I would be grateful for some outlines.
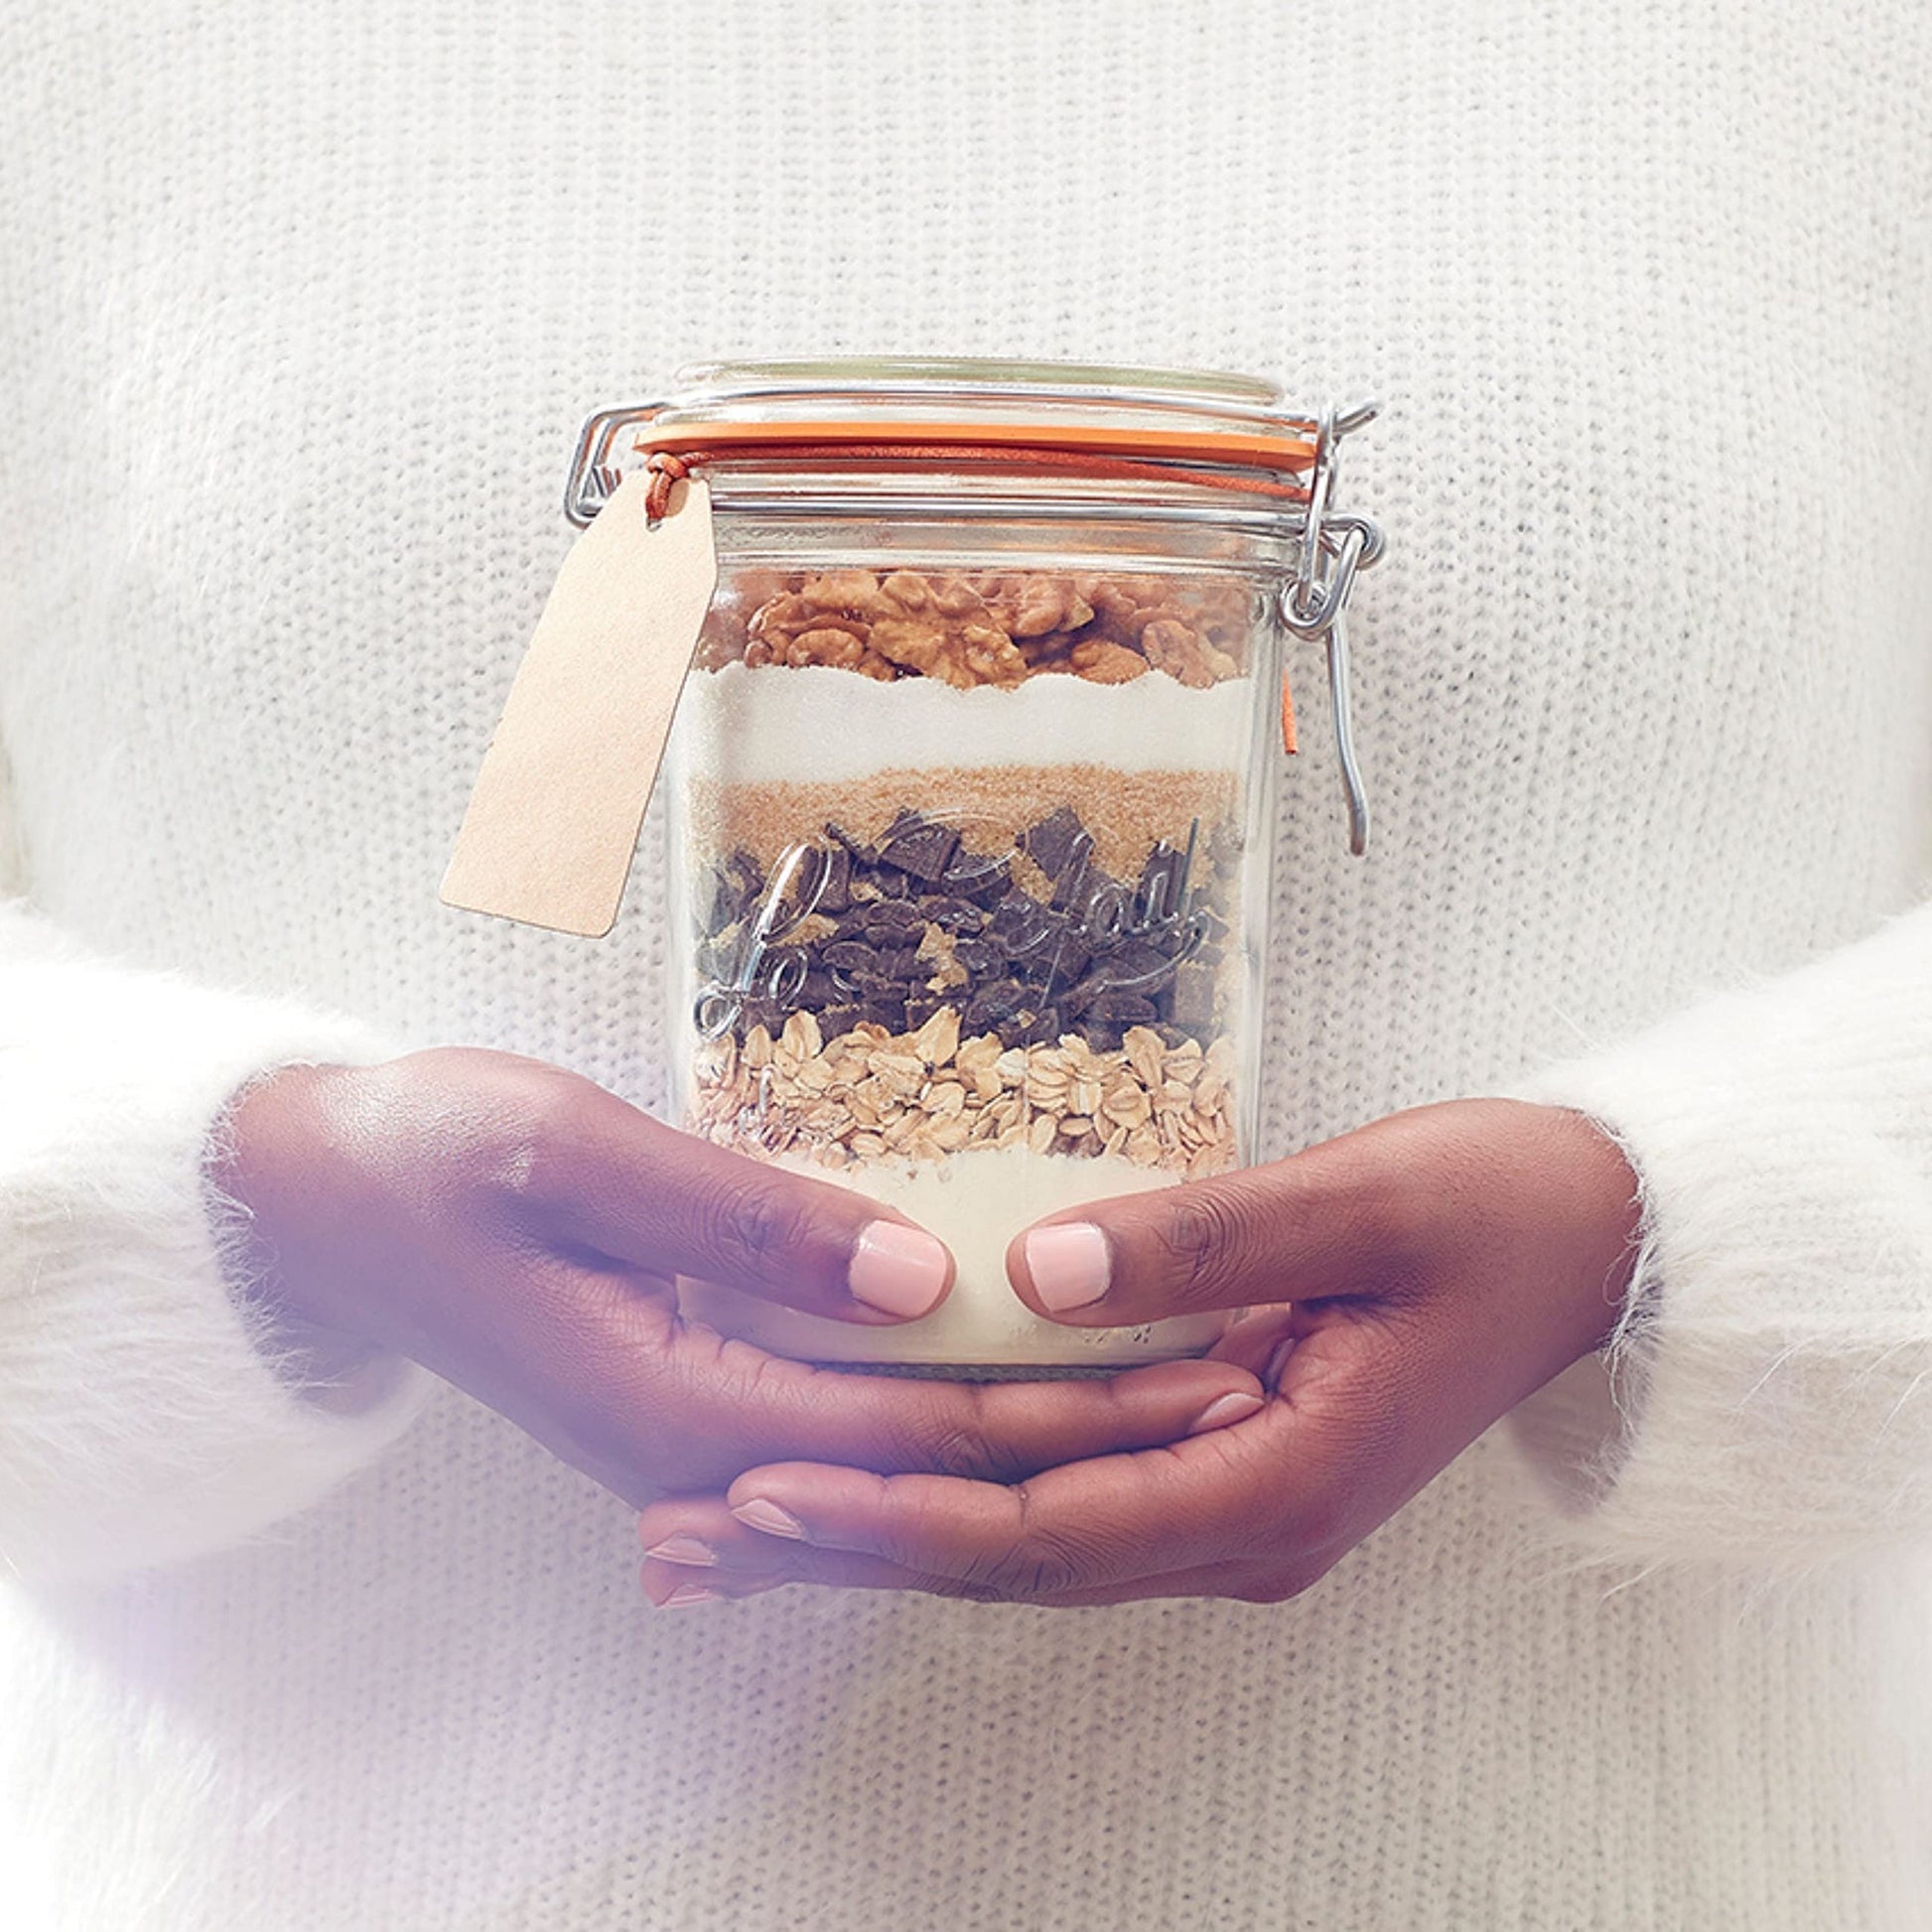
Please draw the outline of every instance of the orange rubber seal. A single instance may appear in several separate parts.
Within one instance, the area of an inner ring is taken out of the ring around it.
[[[917,422],[897,426],[878,421],[827,420],[784,422],[728,422],[659,427],[638,437],[639,452],[662,451],[686,456],[695,451],[723,452],[751,447],[773,450],[800,445],[826,450],[838,447],[914,451],[931,448],[991,450],[1065,451],[1156,460],[1175,458],[1280,471],[1299,471],[1312,467],[1315,451],[1313,442],[1275,434],[995,423]]]
[[[771,460],[859,466],[886,463],[994,466],[1118,480],[1180,483],[1306,502],[1307,485],[1284,475],[1311,468],[1315,445],[1299,439],[1234,433],[943,423],[908,424],[900,438],[880,422],[713,423],[641,433],[633,446],[654,474],[646,514],[661,517],[671,481],[718,462]]]

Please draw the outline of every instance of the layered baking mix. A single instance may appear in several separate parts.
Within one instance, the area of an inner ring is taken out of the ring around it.
[[[1254,616],[1246,583],[1205,576],[970,575],[845,568],[786,575],[742,571],[713,609],[680,719],[683,897],[691,914],[687,1011],[694,1044],[682,1091],[688,1125],[720,1144],[849,1179],[934,1228],[1001,1298],[1013,1302],[987,1235],[1075,1200],[1221,1172],[1241,1156],[1237,1080],[1248,1061],[1247,966],[1240,933],[1252,690],[1246,671]]]

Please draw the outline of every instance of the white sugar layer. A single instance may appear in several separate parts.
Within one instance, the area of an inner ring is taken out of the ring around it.
[[[1005,1252],[1016,1234],[1045,1215],[1089,1201],[1175,1184],[1177,1176],[1112,1156],[1088,1158],[1042,1155],[1019,1148],[968,1150],[935,1165],[866,1168],[840,1176],[799,1159],[782,1158],[775,1165],[857,1189],[923,1226],[947,1244],[958,1266],[949,1298],[931,1315],[899,1326],[861,1326],[799,1314],[747,1295],[713,1288],[687,1292],[693,1313],[772,1351],[810,1360],[981,1365],[1058,1364],[1127,1365],[1201,1351],[1223,1326],[1220,1315],[1187,1317],[1128,1328],[1076,1328],[1040,1320],[1019,1299],[1006,1277]]]
[[[1149,673],[1122,685],[1100,685],[1071,675],[1039,675],[1013,689],[956,689],[936,679],[915,677],[885,683],[831,667],[749,667],[735,663],[715,672],[694,672],[686,682],[676,724],[676,752],[684,772],[730,783],[844,781],[895,768],[1087,764],[1124,771],[1243,769],[1250,755],[1258,693],[1252,678],[1231,679],[1202,690],[1186,688],[1163,673]]]

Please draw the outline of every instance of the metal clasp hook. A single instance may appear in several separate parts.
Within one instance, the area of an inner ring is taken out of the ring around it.
[[[1343,613],[1358,570],[1371,566],[1383,552],[1383,537],[1378,525],[1360,515],[1332,511],[1336,473],[1336,447],[1341,437],[1373,420],[1380,406],[1370,400],[1344,412],[1324,411],[1317,423],[1314,460],[1302,535],[1300,565],[1294,578],[1282,587],[1281,610],[1284,624],[1297,638],[1324,638],[1337,754],[1347,804],[1350,853],[1359,857],[1366,852],[1370,821],[1368,801],[1353,746],[1349,658]]]
[[[611,461],[613,446],[620,432],[630,425],[648,422],[666,406],[658,401],[602,410],[591,416],[583,427],[572,462],[565,493],[565,515],[579,529],[588,526],[622,480],[622,469]]]

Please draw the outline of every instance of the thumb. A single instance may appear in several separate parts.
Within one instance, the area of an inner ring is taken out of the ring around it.
[[[583,1115],[570,1143],[567,1178],[552,1196],[553,1225],[584,1245],[644,1270],[725,1285],[817,1316],[873,1325],[924,1315],[951,1291],[954,1258],[936,1237],[850,1187],[781,1171],[656,1122],[613,1096],[600,1094]]]
[[[1191,1312],[1291,1302],[1363,1290],[1384,1270],[1389,1234],[1362,1162],[1330,1153],[1333,1143],[1278,1163],[1207,1179],[1095,1202],[1036,1223],[1016,1239],[1007,1252],[1007,1270],[1022,1300],[1045,1317],[1074,1325],[1124,1325]]]

